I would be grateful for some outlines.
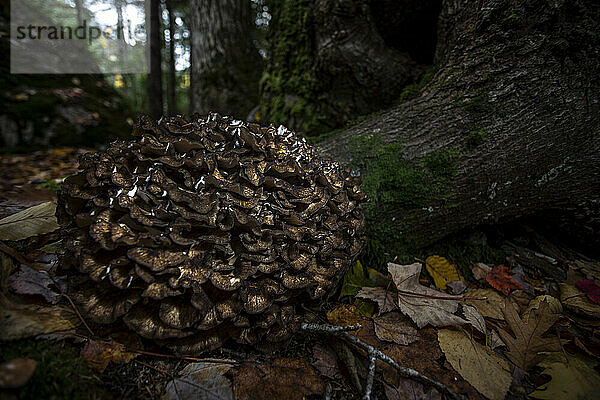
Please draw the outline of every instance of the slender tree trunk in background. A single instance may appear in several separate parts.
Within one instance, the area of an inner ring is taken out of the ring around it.
[[[213,111],[245,119],[248,114],[258,103],[258,84],[262,70],[262,60],[252,40],[253,20],[250,0],[191,0],[191,22],[192,78],[193,103],[194,111],[202,113]]]
[[[154,118],[159,118],[163,113],[162,73],[161,57],[162,33],[160,22],[161,9],[160,8],[160,0],[149,0],[150,2],[150,55],[150,71],[147,82],[147,89],[149,109],[150,115]]]
[[[117,25],[119,32],[118,43],[119,57],[119,61],[122,62],[124,61],[126,49],[125,34],[125,28],[124,30],[125,22],[123,16],[123,0],[115,0],[114,2],[117,13]],[[127,79],[124,75],[123,80]]]
[[[171,0],[166,0],[166,8],[168,12],[169,22],[169,71],[167,85],[167,95],[168,115],[174,115],[177,113],[176,94],[176,76],[175,45],[174,31],[175,27],[175,19],[172,2]]]
[[[509,220],[539,212],[570,211],[575,223],[588,231],[591,246],[600,246],[600,22],[600,5],[590,0],[567,2],[540,0],[517,3],[509,0],[445,1],[439,23],[436,71],[431,80],[411,99],[336,135],[319,144],[323,152],[362,168],[363,184],[371,199],[367,207],[372,248],[398,249],[400,244],[422,247],[453,233],[483,224]]]

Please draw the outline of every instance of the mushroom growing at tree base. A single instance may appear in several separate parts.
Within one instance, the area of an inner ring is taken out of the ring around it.
[[[341,278],[359,256],[365,245],[365,219],[360,204],[367,198],[360,188],[360,179],[330,160],[324,159],[300,137],[283,127],[262,127],[212,113],[204,117],[194,116],[189,122],[180,117],[164,118],[157,122],[144,115],[133,129],[134,140],[112,142],[104,152],[86,153],[80,160],[80,172],[66,179],[59,194],[58,216],[66,241],[66,254],[62,262],[69,275],[69,290],[84,318],[99,324],[112,324],[121,320],[142,337],[155,340],[180,353],[195,353],[216,348],[229,338],[251,343],[283,340],[297,329],[303,317],[303,306],[318,305],[335,291]]]

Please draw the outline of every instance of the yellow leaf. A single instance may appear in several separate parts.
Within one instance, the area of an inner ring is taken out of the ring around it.
[[[537,399],[549,400],[560,399],[566,400],[587,399],[596,399],[600,397],[600,377],[596,371],[591,368],[578,358],[570,356],[568,356],[568,364],[560,362],[548,362],[539,364],[546,368],[543,373],[552,376],[551,380],[537,389],[530,396]]]
[[[463,280],[463,279],[456,267],[445,258],[440,256],[429,256],[425,262],[427,270],[434,280],[435,285],[440,289],[445,290],[447,284],[453,281]]]
[[[467,337],[463,332],[447,329],[442,329],[438,331],[438,339],[440,346],[448,361],[457,372],[483,395],[493,400],[500,400],[504,398],[510,386],[512,379],[508,362],[498,356],[488,348],[476,342],[471,338]]]
[[[70,309],[63,306],[48,306],[22,305],[12,304],[5,300],[0,302],[0,319],[2,322],[0,325],[0,340],[13,340],[60,331],[67,331],[75,328],[80,322],[75,313]]]

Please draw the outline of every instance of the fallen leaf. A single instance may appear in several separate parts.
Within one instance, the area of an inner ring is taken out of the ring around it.
[[[502,312],[502,309],[504,305],[504,299],[494,289],[470,289],[464,293],[464,297],[470,297],[485,298],[485,300],[465,300],[463,304],[475,306],[484,317],[500,320],[504,320],[504,316]]]
[[[286,399],[299,400],[312,395],[323,395],[325,385],[312,366],[304,359],[279,358],[268,364],[253,362],[244,363],[235,373],[233,387],[236,400]]]
[[[0,220],[0,240],[21,240],[30,237],[52,232],[59,228],[55,215],[56,208],[56,204],[52,202],[47,202],[29,208],[15,214],[6,217]]]
[[[223,360],[224,363],[202,362],[188,364],[181,372],[179,378],[175,378],[166,385],[164,394],[161,400],[186,400],[190,399],[207,400],[233,400],[234,396],[231,381],[223,375],[230,370],[235,362],[227,363],[231,360]]]
[[[331,324],[339,326],[348,326],[357,324],[361,324],[361,328],[356,331],[349,331],[348,333],[353,335],[365,341],[369,342],[369,336],[374,335],[373,328],[369,326],[371,319],[363,316],[358,308],[354,305],[342,304],[327,313],[327,318]]]
[[[486,342],[487,346],[491,348],[493,350],[499,347],[506,346],[499,336],[496,332],[496,331],[490,329],[487,333],[486,338]]]
[[[554,324],[558,320],[559,315],[551,312],[548,302],[542,301],[537,309],[532,309],[525,320],[520,318],[517,311],[511,302],[507,300],[503,309],[505,319],[513,333],[513,336],[503,329],[499,328],[498,333],[508,348],[507,357],[520,368],[527,371],[547,357],[547,353],[560,351],[560,345],[556,336],[547,338],[543,336]]]
[[[476,263],[471,265],[471,270],[472,272],[474,277],[478,280],[483,280],[489,272],[491,272],[492,268],[487,265],[483,263]]]
[[[408,319],[397,312],[390,312],[373,319],[373,322],[376,336],[381,340],[392,342],[402,345],[407,345],[414,342],[418,339],[418,334],[416,329],[412,325]]]
[[[388,289],[381,287],[364,287],[355,295],[358,297],[374,301],[378,304],[378,315],[398,309],[397,298],[397,294]]]
[[[62,254],[65,252],[65,248],[63,243],[61,239],[57,241],[52,243],[47,244],[40,248],[41,251],[52,254]]]
[[[523,313],[523,318],[526,319],[533,308],[538,310],[542,302],[547,302],[549,306],[549,311],[555,314],[562,314],[563,310],[562,305],[559,300],[552,296],[548,295],[542,295],[538,296],[530,301],[528,306]]]
[[[31,378],[36,368],[37,364],[36,360],[19,358],[4,362],[0,364],[0,389],[14,389],[23,386]]]
[[[116,363],[128,363],[139,354],[127,351],[125,346],[112,340],[108,342],[102,341],[88,340],[81,352],[81,355],[85,360],[89,367],[100,373],[104,372],[110,361]]]
[[[363,287],[387,286],[388,281],[384,275],[377,271],[371,268],[366,268],[366,275],[365,273],[365,269],[358,260],[344,277],[340,294],[340,298],[348,295],[355,296]]]
[[[457,372],[483,395],[493,400],[503,400],[510,386],[512,379],[508,362],[498,356],[488,348],[476,342],[460,331],[445,329],[438,330],[438,338],[440,346],[448,361]]]
[[[507,296],[511,290],[516,289],[523,289],[523,287],[517,282],[513,278],[510,269],[506,266],[500,265],[492,268],[492,269],[486,276],[486,281],[494,288],[500,292]]]
[[[486,324],[484,319],[482,315],[475,306],[468,305],[463,305],[463,313],[467,322],[484,335],[486,332]]]
[[[600,304],[600,288],[595,284],[593,280],[585,279],[587,280],[581,280],[574,285],[579,289],[586,293],[587,293],[587,298],[591,301],[597,304]]]
[[[430,256],[425,261],[425,265],[428,272],[432,277],[437,288],[445,290],[448,283],[455,281],[461,281],[462,278],[456,267],[445,258],[440,256]]]
[[[548,400],[553,400],[557,399],[566,400],[591,399],[600,399],[600,377],[597,372],[577,357],[567,356],[568,364],[560,362],[546,362],[539,364],[546,369],[541,373],[549,375],[553,378],[547,383],[537,388],[530,396],[537,399]]]
[[[385,394],[388,400],[441,400],[441,394],[436,389],[432,389],[426,394],[424,391],[423,385],[410,379],[402,378],[398,378],[399,382],[397,386],[392,386],[384,383]]]
[[[313,349],[313,356],[314,360],[312,364],[322,375],[331,379],[337,380],[342,378],[342,375],[338,367],[336,354],[332,350],[317,343]]]
[[[388,262],[388,269],[398,290],[398,304],[401,311],[408,316],[416,323],[419,328],[429,325],[438,327],[443,326],[453,326],[468,323],[454,314],[458,308],[458,300],[454,300],[456,297],[434,289],[423,286],[419,282],[419,275],[421,271],[421,264],[417,263],[409,265],[399,265]]]
[[[593,303],[585,296],[584,292],[571,285],[564,283],[560,283],[560,294],[561,302],[565,308],[575,312],[575,313],[596,319],[600,319],[600,305]]]
[[[14,274],[8,278],[9,285],[13,292],[26,295],[41,295],[48,303],[55,304],[59,301],[61,294],[51,288],[56,286],[53,280],[46,271],[37,271],[25,265],[21,265],[20,269]]]
[[[361,263],[357,261],[344,277],[340,294],[340,298],[346,296],[351,295],[351,296],[355,295],[359,292],[362,287],[366,286],[368,281]]]
[[[450,282],[447,284],[447,288],[450,288],[450,293],[453,294],[457,295],[461,294],[465,292],[467,288],[466,284],[461,280],[457,280],[459,281],[454,281]]]
[[[65,331],[73,329],[80,324],[80,320],[71,309],[59,305],[51,306],[17,305],[2,301],[0,307],[0,340],[13,340],[45,334],[60,331]]]

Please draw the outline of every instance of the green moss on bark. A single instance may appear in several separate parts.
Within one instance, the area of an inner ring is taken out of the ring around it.
[[[458,174],[459,152],[452,148],[438,150],[426,156],[417,163],[406,160],[403,156],[401,143],[384,144],[382,138],[378,134],[351,138],[349,147],[353,149],[351,166],[362,171],[363,189],[368,195],[370,200],[365,207],[369,240],[367,251],[363,259],[366,265],[377,268],[382,268],[386,262],[395,259],[401,262],[408,262],[416,252],[417,246],[411,230],[418,226],[418,222],[402,217],[402,210],[433,207],[448,200],[452,182]]]
[[[318,103],[319,83],[315,77],[314,71],[312,45],[310,40],[312,36],[309,15],[311,2],[307,0],[272,0],[268,3],[270,9],[274,11],[273,22],[269,28],[268,41],[271,45],[267,55],[269,60],[259,84],[261,99],[261,119],[276,124],[286,124],[290,121],[293,128],[311,135],[322,133],[330,129],[324,116],[320,115]]]

